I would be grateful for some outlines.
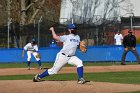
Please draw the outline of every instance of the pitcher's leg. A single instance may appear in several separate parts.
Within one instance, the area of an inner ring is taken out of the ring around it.
[[[36,80],[39,80],[44,77],[55,74],[57,74],[58,71],[66,64],[68,59],[66,58],[65,57],[65,56],[59,53],[60,54],[57,54],[56,60],[52,68],[50,69],[48,69],[42,73],[35,76],[33,80],[35,82],[39,82]]]
[[[83,68],[83,64],[82,59],[81,61],[78,57],[74,56],[73,57],[72,56],[68,62],[68,64],[70,64],[76,66],[77,68],[78,82],[80,84],[84,84],[85,82],[85,81],[83,77],[83,72],[84,74]]]
[[[79,67],[77,67],[77,69],[78,79],[84,78],[83,77],[83,66]]]

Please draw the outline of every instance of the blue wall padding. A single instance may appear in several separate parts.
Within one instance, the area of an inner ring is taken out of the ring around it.
[[[82,53],[79,49],[76,51],[77,58],[78,57],[84,61],[87,62],[94,62],[101,61],[99,62],[112,61],[121,61],[122,54],[124,50],[124,47],[122,46],[91,46],[93,47],[88,47],[88,51],[86,53]],[[27,56],[25,51],[25,57],[23,58],[21,57],[22,53],[22,49],[20,48],[12,48],[8,49],[4,48],[5,49],[0,49],[0,62],[26,62]],[[41,55],[41,61],[44,62],[54,62],[55,60],[56,55],[60,50],[62,48],[57,47],[53,48],[49,47],[45,48],[40,48],[39,51]],[[126,57],[126,61],[132,61],[130,62],[136,61],[136,59],[134,55],[133,56],[132,52],[129,52]],[[137,50],[140,55],[140,45],[137,45],[136,50],[137,48]],[[33,56],[31,60],[33,62],[35,62],[35,60]]]

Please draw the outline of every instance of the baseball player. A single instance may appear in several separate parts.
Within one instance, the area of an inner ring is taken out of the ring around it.
[[[80,42],[80,38],[78,34],[77,36],[76,29],[76,25],[74,24],[69,24],[68,27],[69,35],[58,36],[55,32],[53,27],[50,28],[50,30],[52,33],[52,35],[55,40],[63,42],[63,47],[57,54],[53,67],[40,74],[37,74],[33,79],[34,82],[38,82],[42,80],[40,79],[43,78],[43,77],[55,74],[57,74],[64,65],[68,63],[69,64],[73,65],[77,67],[78,80],[78,84],[84,84],[85,82],[85,80],[83,78],[83,64],[82,60],[81,60],[77,57],[75,55],[76,50]]]
[[[122,45],[123,36],[122,35],[119,30],[116,35],[114,37],[115,45]]]
[[[30,63],[31,55],[33,55],[34,56],[38,63],[40,69],[42,69],[40,58],[40,54],[38,52],[38,47],[35,40],[33,39],[32,41],[24,46],[22,53],[22,57],[24,57],[24,51],[27,51],[27,62],[28,70],[30,70],[30,65],[31,61]]]

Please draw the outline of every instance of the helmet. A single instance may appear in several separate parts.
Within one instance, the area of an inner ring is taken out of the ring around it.
[[[74,24],[69,24],[68,27],[68,29],[76,29],[76,25]]]
[[[36,43],[35,39],[32,39],[31,43],[33,44],[37,44]]]

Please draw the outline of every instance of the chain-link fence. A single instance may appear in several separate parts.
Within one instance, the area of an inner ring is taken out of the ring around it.
[[[119,30],[118,25],[118,24],[112,26],[111,24],[111,26],[107,25],[105,25],[91,26],[82,24],[79,28],[79,36],[80,34],[82,41],[83,39],[87,42],[88,46],[99,45],[113,45],[114,43],[114,37],[115,33]]]
[[[24,26],[21,26],[20,24],[13,22],[9,26],[1,26],[0,29],[0,47],[3,48],[8,48],[6,47],[13,48],[13,47],[16,48],[23,47],[24,45],[34,38],[37,42],[40,48],[41,47],[49,47],[51,43],[52,39],[52,36],[49,30],[50,26],[54,26],[56,31],[59,35],[64,34],[67,32],[66,25],[59,24],[58,22],[54,22],[46,20],[41,21],[43,22],[39,22],[32,24]],[[81,39],[87,41],[88,46],[99,45],[112,45],[114,41],[113,40],[114,35],[117,31],[119,27],[118,23],[114,24],[115,25],[110,24],[104,25],[103,24],[99,25],[92,25],[86,24],[82,23],[84,24],[77,24],[78,28],[78,34],[80,35]],[[58,46],[62,46],[62,44],[57,42],[55,42]]]

